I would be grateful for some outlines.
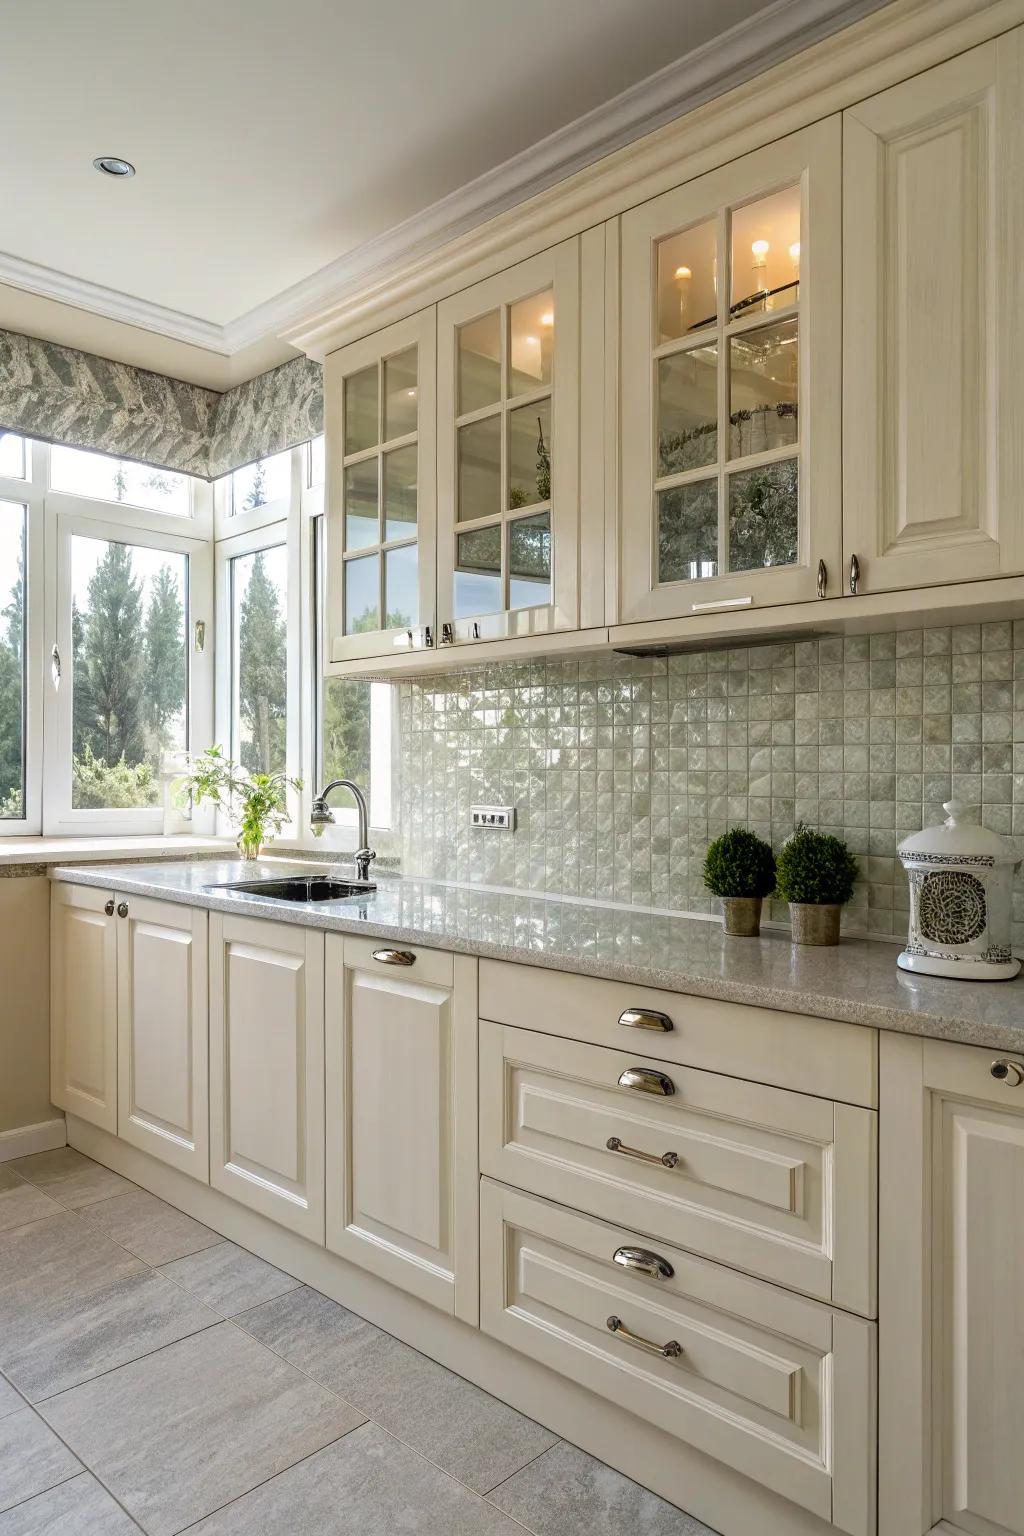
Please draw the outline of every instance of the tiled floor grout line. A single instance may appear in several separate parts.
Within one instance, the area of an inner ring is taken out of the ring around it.
[[[488,1500],[500,1488],[555,1449],[562,1441],[562,1437],[559,1437],[555,1445],[546,1447],[528,1460],[524,1465],[502,1479],[485,1492],[482,1496]]]
[[[0,1510],[0,1516],[6,1516],[35,1499],[50,1493],[55,1489],[85,1474],[87,1469],[80,1463],[77,1469],[46,1488],[37,1491]],[[69,1447],[62,1441],[66,1448],[74,1456]]]

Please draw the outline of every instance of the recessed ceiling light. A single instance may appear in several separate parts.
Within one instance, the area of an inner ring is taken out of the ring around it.
[[[112,156],[101,156],[94,159],[92,163],[96,170],[106,175],[116,178],[132,178],[135,174],[135,168],[132,163],[120,157]]]

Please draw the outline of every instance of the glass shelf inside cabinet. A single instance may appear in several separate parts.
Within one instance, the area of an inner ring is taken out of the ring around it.
[[[727,574],[794,564],[799,558],[800,532],[799,475],[801,190],[795,185],[739,206],[721,208],[701,223],[665,237],[657,245],[655,311],[653,316],[655,412],[653,479],[657,582],[701,581]]]
[[[343,586],[344,634],[353,635],[385,629],[409,629],[419,624],[418,537],[419,388],[417,347],[410,347],[345,378],[343,394]]]
[[[550,604],[552,597],[552,424],[555,365],[555,295],[550,288],[509,302],[458,327],[455,340],[458,415],[455,422],[456,506],[453,613],[457,620]]]

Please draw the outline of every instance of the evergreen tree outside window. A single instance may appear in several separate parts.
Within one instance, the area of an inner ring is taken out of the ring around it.
[[[288,500],[291,493],[291,451],[287,451],[259,460],[231,473],[230,515],[238,515],[276,502]]]
[[[187,556],[124,542],[74,535],[71,542],[72,728],[72,809],[145,808],[159,805],[159,771],[164,753],[186,749],[188,666],[185,639]]]
[[[55,445],[50,450],[50,485],[55,490],[90,498],[129,505],[188,518],[191,512],[190,482],[185,475],[94,452]]]
[[[235,557],[231,564],[233,654],[232,667],[234,737],[233,753],[250,772],[272,773],[285,771],[287,754],[287,683],[288,679],[287,592],[288,582],[287,547],[282,545]]]
[[[22,505],[0,501],[0,821],[22,819],[25,814],[24,755],[25,671],[24,645],[26,512]]]

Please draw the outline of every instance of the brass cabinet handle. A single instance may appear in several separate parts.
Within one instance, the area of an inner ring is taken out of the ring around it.
[[[626,1269],[644,1274],[651,1278],[663,1280],[671,1278],[674,1273],[673,1266],[661,1256],[650,1250],[625,1246],[617,1248],[613,1254],[613,1262]]]
[[[640,1067],[631,1067],[624,1070],[618,1078],[618,1085],[636,1091],[661,1096],[672,1096],[675,1092],[675,1085],[668,1076],[657,1070]]]
[[[678,1154],[672,1151],[667,1152],[661,1155],[651,1154],[624,1144],[619,1137],[613,1136],[607,1139],[606,1146],[608,1150],[640,1160],[665,1167],[671,1169],[676,1167],[679,1161]]]
[[[104,911],[107,916],[114,916],[115,904],[113,897],[110,897],[106,902],[104,906]]]
[[[613,1315],[607,1318],[606,1326],[611,1332],[624,1341],[649,1353],[668,1359],[675,1359],[682,1355],[683,1349],[677,1340],[671,1340],[663,1345],[659,1345],[636,1334],[624,1326],[620,1318]]]
[[[385,948],[372,951],[372,958],[376,961],[385,964],[404,967],[409,967],[415,964],[416,955],[409,951]]]
[[[858,595],[861,572],[858,558],[856,554],[851,555],[849,571],[849,588],[851,595]]]
[[[620,1016],[618,1021],[621,1026],[660,1032],[671,1032],[674,1028],[672,1019],[664,1013],[651,1010],[630,1008],[625,1010]]]
[[[998,1081],[1004,1082],[1008,1087],[1020,1087],[1024,1081],[1024,1064],[1011,1059],[998,1059],[992,1062],[990,1069],[991,1076]]]
[[[121,901],[118,905],[117,910],[118,916],[123,919],[127,917],[129,909],[128,903],[125,901]]]

